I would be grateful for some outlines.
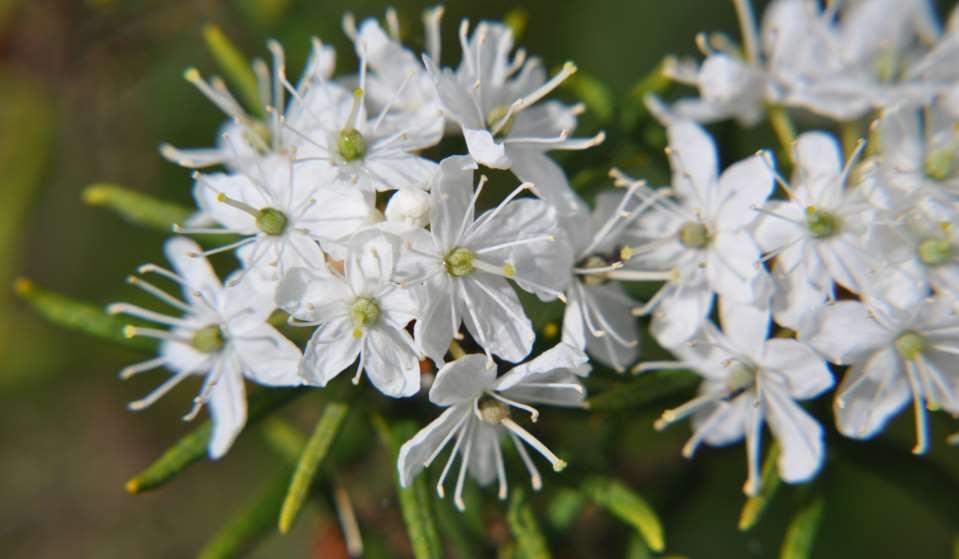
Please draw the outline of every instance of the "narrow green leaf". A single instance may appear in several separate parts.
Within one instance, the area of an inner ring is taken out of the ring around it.
[[[156,341],[146,338],[130,338],[124,332],[127,322],[123,319],[108,314],[100,306],[77,300],[39,287],[28,278],[18,278],[14,284],[14,292],[43,317],[55,325],[138,350],[150,351],[156,348]]]
[[[83,201],[89,205],[108,208],[112,210],[131,223],[151,228],[164,232],[170,232],[175,224],[180,224],[187,220],[192,214],[192,210],[174,203],[163,201],[115,184],[99,183],[88,186],[82,193]]]
[[[462,514],[448,506],[436,506],[434,509],[438,526],[440,530],[452,549],[456,550],[456,554],[459,559],[472,559],[482,557],[482,553],[478,550],[473,539],[467,532],[464,525],[464,518]]]
[[[738,527],[740,531],[748,531],[757,524],[763,513],[774,497],[780,485],[778,463],[780,448],[775,439],[770,445],[761,472],[762,485],[759,494],[746,500],[741,512]]]
[[[198,555],[199,559],[222,559],[241,556],[245,552],[272,533],[288,487],[289,479],[293,470],[291,466],[284,469],[275,477],[245,506],[234,514],[222,528],[218,530]]]
[[[636,533],[630,538],[625,557],[628,559],[652,559],[653,555],[643,538],[643,537]]]
[[[212,424],[208,419],[177,442],[142,472],[128,481],[125,486],[126,490],[133,494],[141,493],[158,487],[168,482],[186,468],[206,455],[208,443],[212,429]],[[266,388],[253,392],[249,398],[249,415],[247,426],[251,425],[278,409],[306,391],[302,389]]]
[[[326,457],[351,407],[346,402],[331,401],[327,405],[301,455],[295,471],[290,481],[289,488],[279,515],[279,529],[281,533],[288,533],[292,526],[308,494],[318,467]]]
[[[665,546],[663,530],[662,525],[657,515],[644,499],[620,482],[616,480],[605,478],[595,477],[586,480],[582,486],[583,493],[597,504],[605,508],[619,518],[635,527],[642,536],[649,548],[655,552],[661,552]]]
[[[263,117],[265,104],[260,98],[256,77],[249,62],[241,52],[229,39],[217,25],[209,24],[203,27],[203,35],[209,50],[223,72],[225,77],[238,91],[252,114]]]
[[[652,404],[664,399],[674,397],[679,394],[692,390],[698,383],[700,378],[689,371],[675,370],[667,370],[651,373],[643,373],[641,377],[634,381],[620,384],[614,388],[607,390],[592,397],[588,401],[589,410],[602,412],[632,409]]]
[[[615,111],[615,98],[607,85],[595,77],[580,71],[571,76],[563,83],[563,87],[570,91],[586,105],[590,112],[594,114],[599,121],[605,123],[611,119]]]
[[[959,559],[959,536],[958,536],[954,538],[953,545],[953,558],[955,559]]]
[[[511,497],[507,513],[507,522],[512,533],[516,539],[522,556],[526,559],[547,559],[551,556],[544,537],[530,505],[523,490],[514,490]]]
[[[407,530],[415,559],[438,559],[444,556],[434,518],[433,499],[424,476],[417,476],[408,487],[402,487],[399,483],[398,473],[395,466],[402,441],[415,433],[415,427],[409,423],[390,428],[382,417],[374,415],[371,420],[383,444],[389,449],[391,468],[396,485],[401,511]]]
[[[781,559],[805,559],[812,556],[812,551],[821,521],[825,503],[822,498],[817,498],[798,513],[791,522],[782,545],[780,555]]]

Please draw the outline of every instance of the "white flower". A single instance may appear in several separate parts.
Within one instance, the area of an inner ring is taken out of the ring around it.
[[[778,284],[773,308],[778,323],[800,331],[825,301],[834,299],[835,283],[854,293],[861,293],[881,264],[878,258],[868,252],[864,242],[869,222],[876,209],[869,201],[875,193],[875,181],[871,174],[855,177],[860,183],[853,185],[850,175],[863,147],[863,143],[843,166],[840,147],[832,136],[821,132],[809,132],[801,135],[795,144],[795,173],[791,184],[779,179],[790,198],[785,201],[771,201],[760,211],[764,214],[755,228],[755,238],[766,253],[764,260],[776,257],[772,275]]]
[[[313,266],[324,259],[322,248],[328,251],[337,250],[338,240],[347,237],[370,220],[372,209],[370,197],[350,185],[336,182],[328,166],[313,162],[294,163],[290,157],[276,156],[259,162],[251,172],[242,174],[196,174],[194,194],[198,204],[220,228],[176,227],[177,231],[190,234],[229,233],[243,236],[242,240],[201,253],[207,255],[237,249],[247,271],[256,269],[267,279],[276,280],[293,267]]]
[[[165,250],[174,272],[151,264],[140,267],[140,273],[152,273],[182,285],[184,298],[180,300],[140,278],[131,276],[130,282],[183,314],[179,317],[166,315],[125,303],[112,304],[108,309],[110,313],[120,313],[168,326],[169,330],[127,326],[126,335],[161,339],[160,357],[127,367],[119,373],[123,379],[163,366],[174,371],[174,375],[141,400],[130,403],[130,410],[140,410],[149,406],[189,376],[206,376],[193,408],[183,419],[191,420],[207,402],[214,427],[209,446],[209,457],[216,459],[225,454],[246,422],[246,400],[243,377],[268,386],[294,386],[302,382],[296,372],[301,355],[297,347],[266,322],[274,307],[269,290],[249,279],[225,290],[206,260],[194,256],[200,249],[192,240],[176,236],[166,243]]]
[[[303,104],[315,108],[296,125],[287,124],[286,128],[292,131],[303,140],[297,153],[300,160],[325,162],[337,169],[341,179],[369,192],[409,188],[426,188],[436,169],[436,164],[417,153],[436,144],[442,136],[442,115],[439,110],[403,111],[395,110],[393,103],[385,105],[373,118],[368,114],[364,102],[367,94],[366,73],[366,59],[361,52],[359,86],[351,91],[341,85],[326,81],[309,90]],[[392,92],[397,99],[402,91]]]
[[[415,228],[425,228],[429,223],[430,195],[422,190],[414,189],[401,189],[393,193],[388,202],[384,213],[387,220],[393,222],[403,223]]]
[[[844,435],[860,439],[875,436],[911,399],[914,405],[917,441],[913,451],[919,455],[928,449],[927,408],[933,410],[940,408],[954,415],[959,413],[959,376],[956,372],[955,361],[959,351],[959,317],[953,307],[954,301],[941,296],[917,302],[902,301],[896,306],[874,299],[867,299],[867,305],[857,301],[840,301],[823,309],[816,328],[805,340],[833,362],[851,366],[837,390],[834,409],[838,428]]]
[[[881,153],[879,159],[881,176],[895,196],[894,208],[899,211],[907,211],[916,207],[945,206],[953,212],[959,210],[959,118],[947,113],[940,102],[924,108],[908,105],[884,112],[879,124]]]
[[[392,281],[395,260],[399,255],[399,239],[371,229],[357,234],[351,241],[343,276],[324,270],[294,269],[283,279],[277,289],[277,304],[289,312],[294,325],[318,327],[307,345],[300,373],[309,384],[324,386],[360,357],[353,383],[358,383],[363,370],[378,390],[391,397],[411,396],[419,390],[420,374],[418,353],[411,337],[404,328],[419,314],[412,294]]]
[[[604,192],[597,197],[596,207],[591,215],[577,214],[560,220],[568,241],[573,247],[574,259],[563,322],[562,340],[588,352],[592,357],[620,372],[638,358],[639,332],[636,317],[631,313],[638,305],[611,276],[623,266],[623,262],[630,258],[630,247],[623,245],[623,231],[650,205],[656,201],[655,195],[643,203],[637,197],[637,192],[646,187],[638,182],[624,192]]]
[[[767,423],[782,450],[778,463],[781,478],[791,484],[810,480],[821,467],[825,453],[822,428],[796,401],[813,398],[833,386],[833,378],[826,363],[812,349],[794,340],[778,338],[767,339],[770,322],[769,313],[747,305],[733,304],[722,299],[719,308],[722,333],[708,322],[691,347],[674,349],[686,358],[682,362],[651,363],[639,369],[688,367],[704,377],[698,397],[676,408],[665,411],[655,426],[660,429],[692,415],[694,434],[682,451],[686,457],[691,457],[702,442],[715,446],[723,446],[746,438],[748,475],[744,490],[749,495],[757,495],[761,484],[760,468],[762,428]]]
[[[532,185],[522,184],[494,208],[474,219],[475,205],[485,180],[473,191],[474,161],[465,155],[443,159],[431,190],[431,231],[414,230],[400,265],[407,286],[425,282],[422,318],[415,323],[415,337],[422,351],[437,363],[442,363],[450,341],[456,336],[462,321],[473,337],[487,352],[516,363],[529,354],[535,337],[531,324],[507,279],[514,280],[518,286],[546,300],[563,297],[572,260],[570,248],[564,243],[555,242],[560,233],[555,210],[540,199],[516,197]]]
[[[647,189],[647,198],[658,197],[651,212],[635,222],[628,232],[629,237],[639,245],[631,247],[633,258],[621,269],[608,274],[611,279],[643,281],[667,281],[659,291],[638,313],[643,314],[654,311],[651,331],[664,346],[675,346],[689,339],[694,334],[711,309],[714,293],[739,302],[767,306],[772,284],[764,269],[756,265],[760,252],[748,230],[758,215],[753,208],[764,203],[773,188],[773,172],[762,154],[737,162],[718,176],[718,159],[713,141],[701,127],[692,122],[667,116],[668,152],[673,170],[673,192],[678,196],[675,200],[664,197],[661,193]],[[620,183],[636,182],[619,175]]]
[[[344,17],[343,24],[344,29],[353,42],[358,55],[365,58],[368,66],[367,84],[368,88],[368,101],[375,107],[381,109],[391,105],[397,110],[404,112],[429,111],[433,116],[432,125],[443,129],[443,118],[434,118],[440,114],[435,90],[432,79],[419,57],[401,44],[399,20],[394,9],[388,7],[386,14],[388,33],[384,31],[374,18],[365,19],[358,28],[352,15],[348,14]],[[440,23],[444,10],[441,5],[424,11],[423,18],[426,54],[435,64],[439,64],[441,47],[440,34]]]
[[[525,51],[520,50],[510,59],[513,42],[512,30],[501,24],[481,22],[468,37],[469,23],[464,19],[459,32],[463,59],[457,71],[439,69],[428,59],[423,59],[434,79],[439,100],[448,117],[458,123],[462,130],[470,155],[480,164],[497,169],[512,169],[519,179],[537,185],[545,199],[556,207],[561,214],[584,209],[584,204],[571,189],[561,168],[545,155],[546,150],[581,150],[601,143],[605,136],[601,133],[590,139],[566,139],[576,125],[576,117],[584,108],[579,105],[570,107],[555,101],[539,102],[577,70],[574,64],[567,62],[558,74],[547,80],[539,59],[526,59]]]
[[[487,485],[497,478],[499,485],[498,498],[505,499],[507,495],[507,484],[500,440],[505,433],[511,438],[530,475],[533,489],[538,491],[542,485],[541,477],[523,444],[529,445],[549,461],[555,471],[561,471],[567,464],[511,417],[510,407],[530,413],[533,423],[537,419],[538,411],[529,405],[538,403],[567,407],[582,407],[585,392],[578,377],[588,373],[587,357],[578,350],[563,343],[544,352],[535,359],[517,366],[498,378],[496,364],[479,354],[467,355],[445,365],[438,373],[429,395],[431,402],[447,408],[439,417],[420,431],[400,448],[397,466],[401,485],[405,487],[426,467],[430,465],[455,437],[453,448],[436,485],[438,496],[444,497],[444,482],[457,456],[462,456],[454,493],[454,502],[461,511],[465,508],[462,493],[467,470],[480,485]]]
[[[302,141],[287,129],[284,123],[295,128],[299,126],[302,119],[310,114],[311,110],[297,103],[314,84],[331,78],[335,61],[335,51],[313,38],[311,53],[298,86],[294,88],[286,79],[283,48],[275,41],[269,41],[268,45],[273,57],[273,74],[263,61],[257,59],[253,64],[262,106],[250,107],[250,113],[229,91],[222,79],[214,78],[207,83],[196,69],[188,69],[183,76],[230,118],[222,127],[215,148],[178,149],[166,143],[160,147],[164,157],[184,167],[197,168],[221,165],[232,171],[248,170],[262,157],[274,154],[287,154]],[[295,100],[286,107],[284,91],[288,89]]]

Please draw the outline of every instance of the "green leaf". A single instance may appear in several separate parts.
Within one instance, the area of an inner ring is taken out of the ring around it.
[[[155,340],[139,337],[130,337],[125,334],[126,320],[108,314],[100,306],[77,300],[39,287],[28,278],[18,278],[14,284],[14,292],[38,313],[52,323],[64,328],[82,333],[131,348],[146,351],[154,350],[157,346]]]
[[[649,548],[655,552],[661,552],[665,546],[663,530],[662,525],[657,515],[644,499],[620,482],[616,480],[605,478],[595,477],[586,480],[581,488],[585,495],[599,505],[605,508],[617,517],[635,527],[642,536]]]
[[[211,54],[222,70],[226,79],[238,90],[240,95],[253,115],[264,116],[265,101],[260,99],[256,76],[253,72],[250,63],[236,46],[229,39],[216,24],[207,24],[203,29],[204,39]]]
[[[261,431],[270,447],[286,461],[293,466],[297,463],[307,443],[307,439],[299,429],[283,418],[277,417],[271,417],[266,419],[261,427]]]
[[[778,463],[780,448],[775,439],[770,445],[762,469],[761,477],[762,482],[759,494],[747,499],[742,509],[738,525],[738,529],[742,531],[748,531],[757,524],[763,513],[774,497],[780,485]]]
[[[133,494],[141,493],[158,487],[168,482],[185,469],[206,455],[208,442],[212,431],[212,423],[208,420],[182,438],[142,472],[128,481],[125,486],[126,490]],[[263,388],[252,393],[249,398],[249,415],[247,426],[251,425],[278,409],[306,391],[305,389],[275,388]]]
[[[527,27],[529,16],[528,12],[525,8],[519,7],[515,7],[508,12],[503,18],[503,22],[511,31],[513,35],[514,41],[519,41],[522,37]]]
[[[374,415],[371,420],[378,433],[381,440],[390,452],[390,464],[397,490],[401,511],[407,530],[415,559],[438,559],[444,556],[436,526],[433,510],[433,499],[424,476],[417,476],[408,487],[402,487],[399,482],[398,473],[395,466],[402,441],[415,434],[415,426],[406,423],[391,429],[382,417]]]
[[[273,529],[287,490],[292,468],[285,468],[264,487],[259,494],[245,506],[234,514],[222,528],[218,530],[198,555],[199,559],[220,559],[240,556],[272,533]]]
[[[630,538],[625,557],[628,559],[652,559],[653,555],[649,549],[642,536],[637,533]]]
[[[456,550],[456,556],[460,559],[471,559],[484,556],[476,547],[474,540],[464,528],[464,516],[450,507],[441,505],[434,508],[439,529],[448,542],[450,548]],[[427,498],[431,497],[427,494]]]
[[[327,456],[334,441],[351,407],[347,403],[338,401],[331,401],[327,405],[301,455],[295,471],[290,481],[289,488],[280,513],[278,525],[281,533],[288,533],[292,526],[307,496],[319,466]]]
[[[563,84],[564,88],[570,91],[585,104],[589,111],[593,113],[600,122],[605,123],[611,119],[615,111],[615,98],[607,85],[595,77],[580,71],[569,77]]]
[[[682,370],[666,370],[650,373],[643,373],[639,379],[628,383],[621,383],[614,388],[605,391],[594,396],[588,400],[588,406],[591,411],[605,412],[636,408],[656,403],[663,400],[691,390],[698,384],[700,377],[688,371]]]
[[[516,539],[522,556],[526,559],[546,559],[551,557],[544,537],[530,505],[523,490],[514,490],[511,497],[507,513],[507,522],[512,533]]]
[[[559,530],[563,530],[567,529],[581,512],[584,502],[583,495],[578,491],[568,488],[558,488],[554,493],[547,510],[547,515],[552,526]]]
[[[181,224],[191,216],[193,211],[188,208],[154,198],[115,184],[99,183],[88,186],[83,192],[82,197],[85,203],[94,206],[109,208],[131,223],[169,233],[175,224]]]
[[[812,551],[821,521],[825,503],[822,498],[817,498],[798,513],[791,522],[782,545],[780,555],[781,559],[805,559],[812,556]]]

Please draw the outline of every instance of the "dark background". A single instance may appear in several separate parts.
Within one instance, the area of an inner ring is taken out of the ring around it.
[[[139,264],[159,259],[163,235],[131,227],[110,213],[81,204],[80,192],[89,183],[107,181],[187,204],[190,200],[190,173],[160,159],[156,148],[162,140],[183,146],[209,145],[223,116],[181,77],[184,67],[196,66],[208,76],[217,70],[202,41],[201,26],[214,21],[249,55],[266,57],[265,40],[274,36],[286,46],[291,76],[297,76],[312,34],[338,47],[340,73],[354,69],[352,51],[340,29],[341,12],[349,8],[359,19],[384,13],[381,1],[235,0],[231,1],[3,0],[0,11],[0,283],[8,285],[21,274],[57,291],[103,304],[131,295],[122,279]],[[180,557],[193,555],[230,514],[273,476],[278,460],[252,428],[221,463],[201,463],[159,492],[133,497],[123,491],[123,482],[189,429],[179,421],[194,393],[185,386],[140,415],[125,411],[124,404],[151,389],[158,376],[120,383],[114,372],[139,356],[42,323],[5,290],[0,300],[0,551],[4,557]],[[742,446],[704,450],[689,464],[678,453],[689,431],[685,424],[660,435],[651,430],[655,409],[644,415],[573,417],[544,437],[573,463],[626,479],[663,513],[669,552],[692,557],[776,557],[789,519],[805,496],[802,488],[782,491],[760,527],[747,535],[736,531],[745,469]],[[931,471],[940,466],[953,481],[959,469],[959,450],[942,442],[958,425],[939,416],[932,422],[934,447],[931,456],[895,462],[912,444],[911,410],[905,411],[879,443],[845,445],[868,453],[869,460],[831,462],[820,483],[826,496],[826,511],[816,557],[947,557],[951,552],[957,524],[932,503],[937,499],[959,499],[959,494],[934,495],[928,488]],[[520,3],[530,16],[521,44],[553,66],[572,59],[583,72],[605,82],[618,100],[667,53],[695,54],[693,35],[704,30],[724,30],[738,37],[732,3],[718,0],[632,1],[532,0]],[[361,527],[384,541],[393,553],[404,553],[404,540],[388,480],[393,466],[381,451],[342,474],[360,510]],[[335,517],[321,503],[303,516],[291,536],[274,536],[255,551],[257,557],[335,556],[338,541]],[[588,509],[567,533],[551,533],[558,554],[566,556],[618,556],[626,544],[628,530],[596,509]],[[446,3],[444,63],[459,62],[455,33],[459,18],[499,18],[518,5],[513,2],[451,2]],[[748,134],[723,125],[714,130],[729,141],[723,157],[729,159],[771,144],[772,137],[763,125]],[[407,37],[420,40],[419,12],[428,2],[398,2]],[[601,435],[611,442],[602,459],[577,456],[578,440]],[[304,399],[287,416],[309,428],[318,411]],[[491,541],[507,540],[502,523],[488,523]],[[486,514],[495,519],[498,504],[487,494]],[[512,484],[525,484],[523,471],[513,468]],[[611,122],[611,142],[626,140]],[[828,400],[814,404],[828,418]],[[562,481],[549,473],[546,486]]]

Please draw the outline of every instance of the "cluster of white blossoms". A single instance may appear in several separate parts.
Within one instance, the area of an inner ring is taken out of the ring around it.
[[[652,97],[647,104],[667,129],[672,185],[658,189],[614,171],[615,189],[599,194],[591,211],[548,151],[589,149],[605,137],[571,138],[582,108],[547,98],[577,68],[569,62],[550,77],[540,61],[515,48],[509,27],[489,22],[458,27],[463,59],[456,68],[441,65],[439,8],[424,13],[426,52],[419,56],[401,45],[395,15],[388,13],[386,31],[374,20],[343,22],[359,58],[358,73],[334,76],[334,51],[317,40],[297,85],[288,81],[282,48],[271,42],[272,64],[254,62],[264,109],[248,112],[220,81],[189,70],[185,77],[229,117],[212,149],[161,148],[166,157],[194,171],[197,214],[165,246],[172,270],[149,263],[140,272],[183,287],[179,298],[137,276],[130,281],[177,312],[171,316],[120,302],[109,309],[165,327],[129,326],[128,334],[160,339],[160,357],[124,369],[124,377],[163,366],[174,372],[168,381],[130,408],[145,408],[188,376],[204,377],[189,419],[208,403],[214,427],[208,453],[216,459],[227,451],[247,419],[244,379],[268,386],[325,385],[346,369],[390,398],[415,397],[424,390],[442,413],[401,448],[397,469],[404,485],[453,445],[438,479],[438,494],[458,457],[454,499],[460,509],[466,472],[482,485],[498,481],[500,498],[508,493],[501,442],[511,439],[537,490],[543,482],[527,448],[532,448],[559,472],[566,464],[521,424],[540,415],[534,404],[585,408],[584,378],[590,371],[589,357],[618,372],[685,367],[704,377],[699,397],[663,414],[657,429],[692,415],[694,434],[683,453],[745,439],[749,458],[748,494],[759,490],[760,443],[765,422],[779,441],[781,478],[793,483],[813,478],[824,460],[824,430],[797,402],[821,395],[835,384],[828,362],[849,367],[835,395],[838,431],[856,438],[872,436],[910,400],[915,404],[919,453],[927,448],[926,408],[959,414],[959,374],[950,360],[959,352],[959,248],[954,235],[959,201],[959,20],[942,33],[927,2],[895,0],[832,2],[824,12],[805,0],[776,0],[756,31],[746,1],[736,3],[745,24],[742,50],[719,35],[700,38],[707,61],[670,66],[673,76],[698,85],[702,97],[668,106]],[[721,171],[716,146],[696,120],[757,120],[768,105],[802,108],[844,122],[881,110],[870,147],[863,142],[845,160],[836,138],[825,132],[804,132],[792,146],[793,173],[789,182],[779,176],[771,153],[762,151]],[[532,357],[536,334],[516,290],[565,303],[561,340]],[[486,182],[479,166],[512,171],[519,184],[509,195],[477,215]],[[638,362],[641,316],[650,316],[650,333],[678,360]],[[423,154],[445,137],[460,138],[469,153],[432,160]],[[221,284],[205,257],[232,251],[240,266]],[[624,282],[661,282],[649,301],[634,300]],[[314,329],[302,350],[280,333],[297,327]],[[189,238],[230,235],[233,241],[206,251]],[[465,355],[458,349],[465,337],[479,352]],[[279,309],[288,318],[285,327],[270,321]]]

